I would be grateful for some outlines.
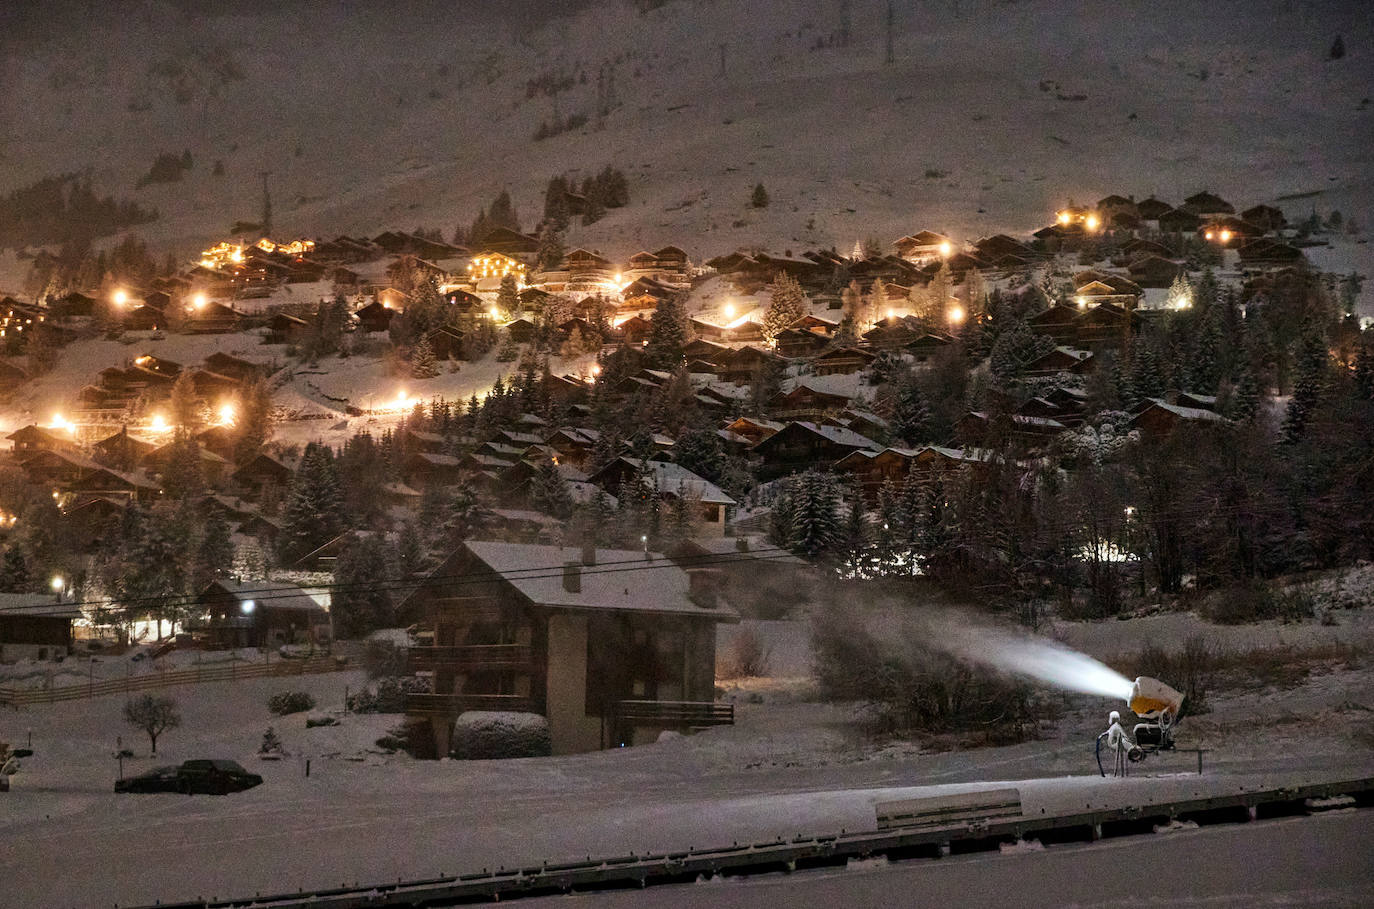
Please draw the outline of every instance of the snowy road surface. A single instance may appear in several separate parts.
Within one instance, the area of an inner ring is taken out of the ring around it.
[[[884,861],[863,862],[844,870],[804,872],[747,879],[716,879],[695,884],[532,900],[529,907],[582,907],[680,909],[710,906],[714,909],[810,909],[916,907],[1122,907],[1126,909],[1182,907],[1369,907],[1374,903],[1374,811],[1350,811],[1310,817],[1196,829],[1002,854],[989,853],[889,864]]]

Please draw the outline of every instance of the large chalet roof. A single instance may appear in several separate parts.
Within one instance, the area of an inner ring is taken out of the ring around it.
[[[594,565],[583,565],[581,548],[496,542],[470,541],[464,544],[469,553],[530,601],[540,605],[577,610],[665,614],[691,616],[730,622],[738,621],[738,614],[726,607],[703,608],[690,597],[690,574],[661,554],[638,551],[596,549]],[[563,566],[578,563],[579,591],[568,591],[563,582]]]

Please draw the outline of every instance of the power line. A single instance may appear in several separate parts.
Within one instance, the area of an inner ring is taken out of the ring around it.
[[[441,584],[448,587],[490,583],[501,580],[518,581],[561,578],[567,566],[561,564],[554,566],[541,566],[504,572],[493,570],[354,584],[291,585],[293,590],[282,590],[279,584],[268,587],[248,588],[235,591],[246,599],[262,602],[296,597],[298,589],[334,594],[345,592],[375,592],[401,590],[414,591]],[[671,558],[657,554],[651,559],[643,557],[578,566],[583,576],[674,568],[687,569],[744,562],[777,561],[794,556],[789,550],[778,547],[766,547],[731,553]],[[171,608],[200,605],[200,594],[169,594],[128,598],[115,603],[108,600],[88,600],[64,602],[60,605],[126,610],[140,606],[148,608]],[[10,614],[24,610],[49,610],[60,602],[24,604],[4,610]]]

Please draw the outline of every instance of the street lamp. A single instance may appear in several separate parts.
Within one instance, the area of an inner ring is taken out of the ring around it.
[[[240,607],[243,615],[250,615],[256,610],[256,602],[251,599],[242,602]]]

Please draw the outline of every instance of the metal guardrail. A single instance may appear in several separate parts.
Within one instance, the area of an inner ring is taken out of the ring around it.
[[[515,695],[485,694],[408,694],[405,699],[405,713],[409,715],[438,716],[454,717],[466,711],[492,711],[541,712],[532,698]]]
[[[958,823],[1021,816],[1022,808],[1019,789],[1010,788],[961,793],[945,796],[877,803],[874,807],[878,829],[927,826],[940,826]]]
[[[614,717],[618,722],[630,725],[668,725],[692,727],[704,727],[734,724],[734,708],[732,704],[711,702],[636,700],[621,700],[615,704]]]
[[[275,662],[257,663],[242,663],[235,661],[220,665],[201,666],[191,669],[156,672],[128,676],[122,679],[94,680],[81,684],[36,689],[12,687],[0,689],[0,705],[15,707],[97,697],[105,695],[199,683],[255,678],[324,673],[339,671],[348,668],[332,656],[306,659],[283,659]]]
[[[1030,837],[1052,842],[1086,841],[1153,831],[1153,824],[1181,818],[1201,824],[1235,822],[1308,813],[1307,800],[1351,795],[1360,807],[1374,806],[1374,776],[1289,787],[1279,787],[1176,800],[1158,804],[1009,819],[973,820],[951,825],[910,827],[801,837],[712,849],[613,857],[576,862],[499,869],[409,881],[224,900],[217,899],[155,904],[158,909],[368,909],[397,906],[401,909],[481,903],[547,895],[694,882],[704,876],[736,876],[843,866],[850,860],[883,855],[895,860],[994,850],[1002,843]]]

